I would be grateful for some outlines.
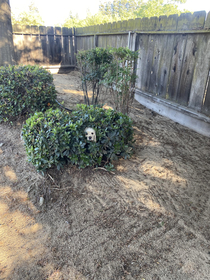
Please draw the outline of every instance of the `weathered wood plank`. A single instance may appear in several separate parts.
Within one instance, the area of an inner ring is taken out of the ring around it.
[[[199,35],[190,35],[190,33],[187,37],[187,41],[186,46],[183,63],[179,88],[177,98],[178,103],[179,103],[186,106],[188,105],[189,98],[192,84],[193,77],[197,52],[199,39]]]
[[[83,37],[80,37],[80,50],[84,50],[84,45],[83,42],[84,44]]]
[[[86,37],[85,43],[86,41],[86,47],[88,51],[90,48],[90,36]]]
[[[148,47],[146,55],[146,59],[145,72],[143,73],[142,80],[143,90],[148,91],[149,91],[150,76],[152,71],[153,55],[154,51],[155,39],[155,35],[149,35],[148,43]]]
[[[173,53],[172,54],[172,61],[171,66],[169,79],[168,90],[167,94],[169,99],[175,101],[177,100],[177,98],[179,87],[180,80],[182,67],[183,60],[185,49],[187,36],[179,35],[175,35],[174,44],[172,48]]]
[[[206,84],[206,80],[209,73],[210,65],[210,34],[200,34],[199,39],[198,37],[197,55],[195,64],[195,68],[193,77],[191,89],[189,103],[189,107],[190,107],[196,110],[200,111],[202,106],[205,90]]]
[[[128,45],[128,34],[124,34],[126,35],[122,35],[122,36],[121,39],[122,37],[121,46],[123,47],[127,47]]]
[[[46,28],[45,26],[41,26],[39,27],[41,46],[43,57],[43,63],[44,65],[48,65],[49,63],[48,53],[47,46],[47,41]]]
[[[114,48],[116,48],[117,42],[117,37],[116,36],[112,36],[112,41],[111,46]]]
[[[178,15],[176,14],[172,15],[171,15],[167,17],[168,16],[160,16],[158,21],[157,22],[157,30],[162,31],[167,31],[165,30],[171,31],[175,31],[177,28]],[[148,19],[151,20],[151,19],[152,18]]]
[[[95,34],[93,38],[94,40],[93,44],[94,48],[98,47],[98,36],[96,35]]]
[[[24,47],[23,40],[23,35],[15,35],[14,33],[13,37],[14,51],[14,59],[16,63],[16,64],[20,64],[21,58],[23,54]],[[1,51],[0,54],[1,56]],[[0,31],[1,33],[1,29]]]
[[[69,36],[68,39],[69,37],[70,47],[71,60],[71,64],[74,65],[76,64],[75,49],[77,47],[76,43],[74,47],[73,40],[73,36]]]
[[[169,79],[170,71],[171,66],[173,49],[174,39],[174,35],[169,35],[164,38],[163,37],[162,44],[161,58],[160,60],[158,74],[158,82],[157,93],[159,96],[168,98],[168,96],[166,96]]]
[[[123,35],[117,35],[116,44],[116,48],[119,48],[121,46],[122,36]]]
[[[154,94],[158,94],[158,90],[157,89],[159,81],[158,80],[158,76],[159,66],[161,59],[163,51],[165,40],[166,39],[165,36],[161,35],[159,36],[154,36],[154,47],[153,56],[151,62],[151,67],[149,72],[148,73],[148,78],[149,82],[148,89],[149,92]]]
[[[20,61],[21,64],[30,64],[31,58],[31,46],[32,48],[31,39],[31,35],[23,35],[23,44],[24,46],[22,55]]]
[[[54,51],[53,62],[55,64],[57,64],[61,63],[61,51],[62,47],[61,40],[61,36],[57,35],[55,35],[54,47]]]
[[[173,48],[174,36],[172,35],[165,36],[163,35],[155,35],[154,38],[154,45],[153,56],[151,62],[151,67],[149,72],[148,70],[148,86],[147,88],[149,92],[158,95],[162,97],[166,97],[166,93],[169,75],[171,63],[172,52]]]
[[[112,45],[112,36],[110,35],[108,36],[107,37],[107,48],[110,48]],[[116,26],[116,23],[115,24]]]
[[[204,28],[205,21],[206,17],[206,11],[198,11],[193,13],[191,26],[190,26],[192,30],[200,30]]]
[[[209,76],[208,74],[207,84],[206,84],[207,86],[204,99],[203,101],[202,112],[206,114],[210,117],[210,69],[209,71]]]
[[[80,37],[75,36],[75,40],[77,47],[76,52],[79,52],[81,50],[80,43]]]
[[[107,48],[107,36],[102,36],[102,48]]]
[[[54,28],[50,26],[48,27],[47,28],[47,56],[49,60],[49,63],[53,65],[54,57]]]
[[[99,35],[98,38],[98,47],[102,47],[102,36]]]
[[[86,50],[88,49],[88,37],[82,37],[83,45],[83,49]]]
[[[209,12],[206,19],[204,29],[210,29],[210,12]]]
[[[138,88],[143,91],[145,90],[145,82],[144,84],[145,78],[145,74],[147,62],[147,55],[149,44],[149,37],[150,36],[141,34],[140,36],[139,34],[139,46],[137,46],[137,49],[139,49],[139,56],[137,62],[137,75],[138,77],[136,83],[137,88]]]
[[[95,48],[95,36],[92,36],[91,39],[91,48]]]
[[[67,27],[63,27],[62,30],[62,37],[61,41],[62,45],[61,62],[62,65],[67,65],[71,64],[69,62],[69,46],[68,33],[68,29]]]
[[[30,56],[31,64],[41,64],[43,61],[43,57],[41,48],[41,44],[39,35],[32,35],[31,38],[31,52]]]
[[[55,32],[54,39],[54,47],[53,54],[54,52],[53,63],[56,64],[62,63],[61,62],[61,52],[62,48],[61,35],[61,27],[55,27],[54,32]]]
[[[63,51],[64,49],[63,56],[64,54],[63,60],[63,64],[65,65],[69,65],[70,63],[70,53],[69,40],[69,36],[63,36]]]

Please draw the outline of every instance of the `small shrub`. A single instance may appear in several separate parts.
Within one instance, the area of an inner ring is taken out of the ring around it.
[[[98,103],[98,101],[101,89],[102,82],[104,75],[105,74],[107,70],[107,66],[111,63],[112,59],[112,56],[109,50],[102,48],[98,48],[97,46],[97,48],[85,51],[80,51],[77,55],[77,61],[80,71],[82,75],[82,85],[84,97],[84,103],[88,105],[92,104],[93,105],[99,104]],[[92,101],[88,93],[88,84],[91,84],[92,90]]]
[[[117,48],[109,49],[113,57],[113,61],[110,64],[104,76],[104,84],[108,86],[110,89],[111,94],[114,104],[116,110],[121,112],[124,114],[128,114],[132,103],[134,99],[135,89],[135,83],[137,77],[135,73],[135,62],[138,57],[138,52],[132,51],[128,48],[119,47],[121,48]]]
[[[44,111],[55,104],[56,94],[55,87],[53,83],[53,78],[51,74],[44,69],[38,66],[12,66],[0,67],[0,121],[7,121],[13,118],[13,119],[21,115],[28,115],[37,111]]]
[[[63,112],[58,109],[54,110],[51,109],[45,112],[36,112],[32,117],[27,120],[22,132],[29,161],[39,170],[43,171],[52,166],[56,166],[59,170],[62,165],[69,163],[78,165],[81,169],[87,166],[103,166],[119,157],[127,158],[131,156],[132,152],[133,131],[132,126],[132,121],[126,116],[113,110],[106,110],[97,107],[84,105],[78,105],[78,110],[70,114],[67,112]],[[84,131],[86,127],[92,127],[96,132],[97,142],[91,142],[86,139]]]

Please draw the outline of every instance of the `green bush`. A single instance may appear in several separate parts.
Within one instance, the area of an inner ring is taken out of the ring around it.
[[[43,171],[52,166],[57,166],[58,170],[63,165],[69,163],[77,165],[81,168],[88,166],[103,166],[115,159],[116,161],[120,157],[128,158],[132,153],[133,132],[132,121],[126,116],[113,110],[106,110],[97,107],[84,105],[78,105],[78,111],[74,111],[71,115],[67,112],[63,112],[58,109],[54,110],[51,109],[45,112],[37,112],[30,118],[26,122],[23,128],[22,133],[29,161],[39,170]],[[91,142],[86,139],[84,131],[88,126],[96,130],[97,142]]]
[[[100,96],[102,82],[104,75],[105,74],[107,70],[107,66],[111,63],[112,59],[112,55],[109,49],[100,48],[96,47],[95,49],[92,49],[84,51],[79,51],[77,55],[77,62],[81,73],[82,85],[84,97],[84,103],[88,105],[94,105],[98,104],[99,94]],[[92,89],[92,99],[88,94],[88,84],[90,84]]]
[[[114,48],[110,49],[110,53],[112,54],[113,58],[112,62],[109,66],[103,78],[104,80],[104,84],[110,88],[110,92],[113,100],[115,110],[122,112],[124,114],[129,114],[130,109],[134,99],[135,91],[135,84],[137,76],[136,75],[135,63],[138,57],[138,52],[132,51],[128,48],[118,47],[120,48]]]
[[[44,111],[55,104],[56,94],[55,87],[53,83],[53,78],[51,74],[44,69],[38,66],[29,66],[10,66],[0,67],[0,121],[7,121],[15,118],[21,115],[28,115],[37,111]]]

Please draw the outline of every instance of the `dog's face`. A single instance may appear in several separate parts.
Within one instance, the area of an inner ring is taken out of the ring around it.
[[[87,140],[96,142],[96,134],[94,129],[90,128],[86,128],[85,131],[85,136],[87,139]]]

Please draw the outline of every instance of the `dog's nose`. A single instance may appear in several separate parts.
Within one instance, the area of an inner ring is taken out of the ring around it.
[[[93,138],[90,136],[89,139],[90,140]]]

